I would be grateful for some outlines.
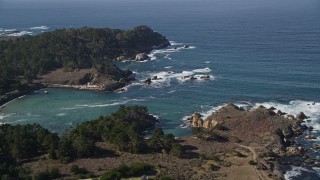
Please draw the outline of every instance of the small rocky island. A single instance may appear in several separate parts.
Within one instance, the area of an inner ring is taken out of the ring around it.
[[[47,32],[34,36],[27,35],[17,38],[0,38],[0,105],[14,98],[34,89],[29,86],[36,87],[40,85],[51,87],[69,87],[83,89],[105,91],[112,91],[121,88],[135,79],[130,70],[123,70],[114,65],[113,61],[131,60],[140,61],[149,59],[148,55],[152,50],[168,47],[170,44],[166,37],[146,26],[138,26],[131,30],[124,30],[104,28],[92,28],[86,27],[75,29],[59,29],[51,32]],[[38,85],[31,85],[34,83]]]

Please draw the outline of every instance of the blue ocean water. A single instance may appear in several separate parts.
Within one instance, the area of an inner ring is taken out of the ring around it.
[[[274,106],[293,114],[303,111],[312,118],[308,125],[312,125],[315,129],[315,134],[319,136],[320,123],[320,0],[206,0],[105,0],[82,1],[78,0],[65,1],[13,0],[2,0],[0,4],[0,33],[11,33],[14,28],[20,33],[11,35],[35,34],[60,28],[89,26],[94,27],[106,27],[128,29],[144,24],[165,35],[172,42],[173,46],[150,54],[153,60],[141,63],[128,62],[118,63],[119,66],[133,70],[139,80],[155,75],[163,77],[163,81],[158,82],[150,86],[139,85],[139,81],[128,87],[124,93],[102,93],[64,89],[48,89],[50,94],[46,95],[41,92],[18,99],[6,106],[0,113],[0,122],[5,123],[38,123],[52,130],[60,132],[82,121],[93,119],[101,115],[107,115],[116,110],[121,104],[126,105],[134,104],[147,106],[152,114],[159,116],[161,124],[157,125],[178,136],[189,135],[190,129],[180,127],[186,116],[196,112],[200,112],[206,115],[227,102],[235,102],[241,105],[257,105]],[[187,74],[200,75],[210,75],[210,80],[182,81],[180,77]],[[179,48],[188,43],[191,47],[187,49]],[[315,151],[315,156],[319,156],[319,152]],[[168,71],[174,72],[168,75]]]

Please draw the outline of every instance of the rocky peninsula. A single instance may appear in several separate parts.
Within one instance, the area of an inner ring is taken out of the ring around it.
[[[146,109],[139,107],[137,113],[134,108],[120,109],[110,117],[101,117],[97,120],[85,122],[75,128],[71,133],[70,138],[74,137],[77,143],[73,144],[78,147],[82,142],[79,136],[85,135],[91,146],[99,149],[99,155],[95,154],[75,157],[71,163],[53,159],[45,154],[31,162],[22,163],[22,167],[29,168],[33,173],[37,173],[56,168],[66,178],[74,178],[81,177],[72,170],[71,166],[76,166],[86,170],[82,177],[106,177],[105,172],[112,172],[123,164],[147,163],[156,171],[152,173],[144,172],[150,179],[160,179],[165,177],[175,179],[283,179],[283,166],[289,163],[308,163],[313,166],[317,166],[317,160],[306,156],[307,149],[296,144],[295,138],[305,133],[309,127],[300,124],[309,117],[302,112],[298,113],[295,117],[280,111],[275,108],[266,108],[262,106],[252,109],[245,109],[230,103],[203,120],[200,114],[196,113],[189,118],[193,136],[174,138],[179,145],[172,146],[172,135],[165,135],[157,128],[151,138],[144,140],[140,137],[134,141],[126,138],[118,139],[118,135],[111,138],[102,134],[104,126],[111,128],[107,134],[117,130],[116,126],[122,127],[122,123],[129,124],[133,127],[138,126],[137,132],[141,132],[155,124],[156,120],[146,113]],[[138,146],[140,150],[136,152],[131,152],[121,147],[132,148],[132,145]],[[290,158],[300,158],[301,161],[290,161]],[[116,144],[119,140],[128,142],[124,144]],[[131,134],[128,126],[127,130],[120,132]],[[171,150],[165,147],[167,143],[171,144]],[[136,125],[130,123],[137,121]],[[81,148],[76,151],[86,150]],[[96,152],[88,149],[91,153]],[[120,121],[119,117],[124,118]],[[119,122],[115,124],[110,122]]]
[[[9,38],[1,37],[0,42],[0,106],[15,98],[33,91],[35,89],[29,88],[30,84],[34,87],[50,87],[73,88],[89,90],[108,91],[114,91],[130,83],[135,78],[130,70],[123,70],[114,65],[113,61],[131,60],[142,61],[150,58],[146,55],[153,50],[168,47],[170,44],[166,37],[146,26],[138,26],[131,30],[124,30],[104,28],[92,28],[86,27],[75,29],[60,29],[33,36],[28,35],[20,37]]]

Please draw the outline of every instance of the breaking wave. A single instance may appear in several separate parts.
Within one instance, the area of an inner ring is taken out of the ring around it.
[[[35,26],[37,27],[32,27],[29,29],[34,30],[46,30],[50,28],[51,27],[45,26]]]

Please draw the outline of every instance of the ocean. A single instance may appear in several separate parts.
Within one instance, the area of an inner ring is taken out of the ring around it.
[[[257,106],[261,104],[267,107],[273,106],[283,111],[293,114],[304,112],[312,120],[306,124],[314,127],[314,134],[319,136],[320,122],[320,0],[314,0],[196,0],[105,0],[82,1],[78,0],[65,1],[11,0],[2,0],[0,4],[0,34],[4,35],[19,36],[25,34],[35,34],[60,28],[75,28],[84,26],[129,29],[139,25],[147,25],[164,35],[171,41],[172,46],[165,49],[154,51],[150,54],[151,60],[139,63],[129,61],[116,64],[123,68],[128,68],[136,73],[137,80],[121,93],[103,93],[65,89],[47,89],[48,95],[41,91],[20,98],[10,103],[0,111],[0,122],[16,124],[38,123],[51,130],[61,133],[66,129],[84,121],[94,119],[101,115],[107,115],[115,111],[121,105],[140,105],[147,106],[150,112],[159,118],[160,122],[157,126],[161,127],[168,133],[180,136],[191,135],[190,128],[181,128],[187,117],[198,111],[206,116],[230,101],[242,106]],[[294,167],[286,173],[286,179],[300,179],[312,171],[320,171],[316,168]],[[139,83],[144,79],[156,75],[163,78],[150,86]],[[211,79],[191,81],[180,78],[187,75],[201,76],[209,75]],[[319,138],[304,143],[308,146],[319,142]],[[319,158],[319,150],[314,150],[313,155]],[[187,44],[190,48],[182,48]]]

